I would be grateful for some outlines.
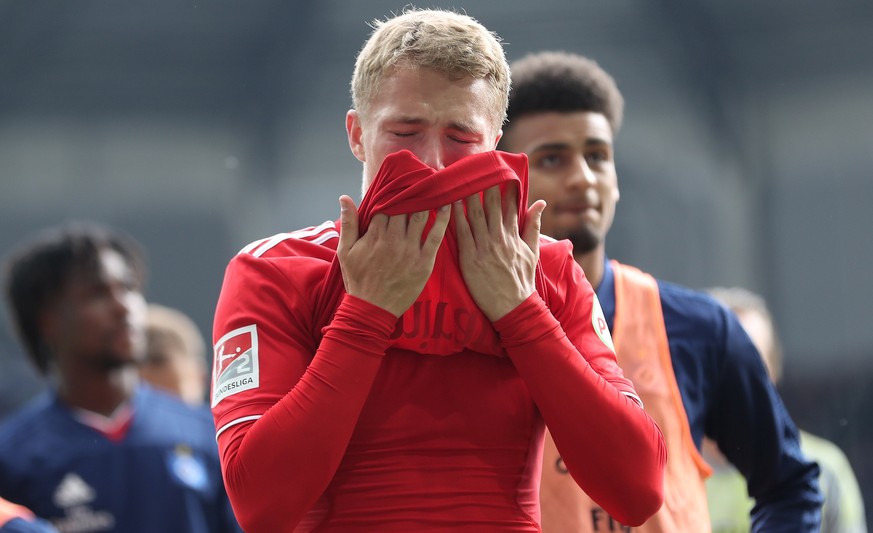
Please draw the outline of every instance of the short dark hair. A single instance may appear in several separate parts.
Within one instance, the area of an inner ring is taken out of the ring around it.
[[[613,133],[617,134],[622,122],[624,101],[614,79],[594,61],[583,56],[560,51],[546,51],[527,55],[511,64],[512,82],[507,116],[508,122],[504,129],[511,129],[513,119],[528,113],[585,111],[601,113],[607,118]]]
[[[89,222],[73,222],[45,230],[25,242],[4,261],[4,290],[12,324],[31,360],[41,373],[46,374],[49,368],[50,355],[43,341],[40,325],[40,316],[55,300],[73,275],[97,271],[100,251],[106,249],[115,250],[126,260],[139,286],[143,286],[145,279],[145,260],[141,246],[131,237],[120,231]]]

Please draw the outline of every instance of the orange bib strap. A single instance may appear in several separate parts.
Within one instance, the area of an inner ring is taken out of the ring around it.
[[[611,260],[615,278],[615,296],[616,302],[613,329],[613,335],[618,361],[626,375],[634,384],[635,389],[642,396],[641,387],[653,386],[659,389],[659,393],[668,395],[679,418],[684,444],[690,451],[701,476],[705,479],[713,472],[694,444],[672,363],[657,283],[654,277],[634,267]],[[650,367],[656,363],[660,364],[661,372],[655,372]],[[655,375],[659,376],[656,383],[649,383]],[[636,370],[636,375],[630,375],[630,369]]]

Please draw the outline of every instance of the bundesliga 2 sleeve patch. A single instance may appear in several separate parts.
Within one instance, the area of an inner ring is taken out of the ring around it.
[[[212,399],[211,406],[214,407],[224,399],[235,394],[259,387],[258,340],[256,325],[252,324],[232,331],[223,336],[216,344],[214,348],[214,359],[212,381]]]

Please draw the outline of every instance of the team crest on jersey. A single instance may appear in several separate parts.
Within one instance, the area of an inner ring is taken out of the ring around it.
[[[174,478],[182,484],[197,490],[203,490],[207,488],[208,484],[208,476],[206,468],[202,460],[195,456],[190,448],[183,444],[178,444],[172,452],[168,453],[167,460],[169,470]]]
[[[614,346],[605,316],[600,305],[599,300],[595,293],[592,310],[592,324],[595,331],[603,343],[614,352],[616,352]]]
[[[214,356],[211,404],[213,408],[224,399],[235,394],[259,387],[258,341],[256,325],[252,324],[232,331],[222,337],[214,347]]]

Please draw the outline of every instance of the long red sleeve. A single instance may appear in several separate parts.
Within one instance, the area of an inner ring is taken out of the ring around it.
[[[666,451],[660,430],[636,402],[598,374],[573,345],[556,319],[551,315],[540,297],[534,294],[519,307],[495,323],[503,344],[541,412],[570,473],[579,485],[611,515],[624,524],[639,525],[656,512],[663,502],[662,488]]]
[[[248,533],[272,533],[289,530],[289,526],[296,525],[311,508],[330,482],[343,455],[379,367],[397,318],[389,313],[353,296],[346,296],[309,366],[295,387],[256,421],[233,426],[219,436],[227,490],[239,522]]]

